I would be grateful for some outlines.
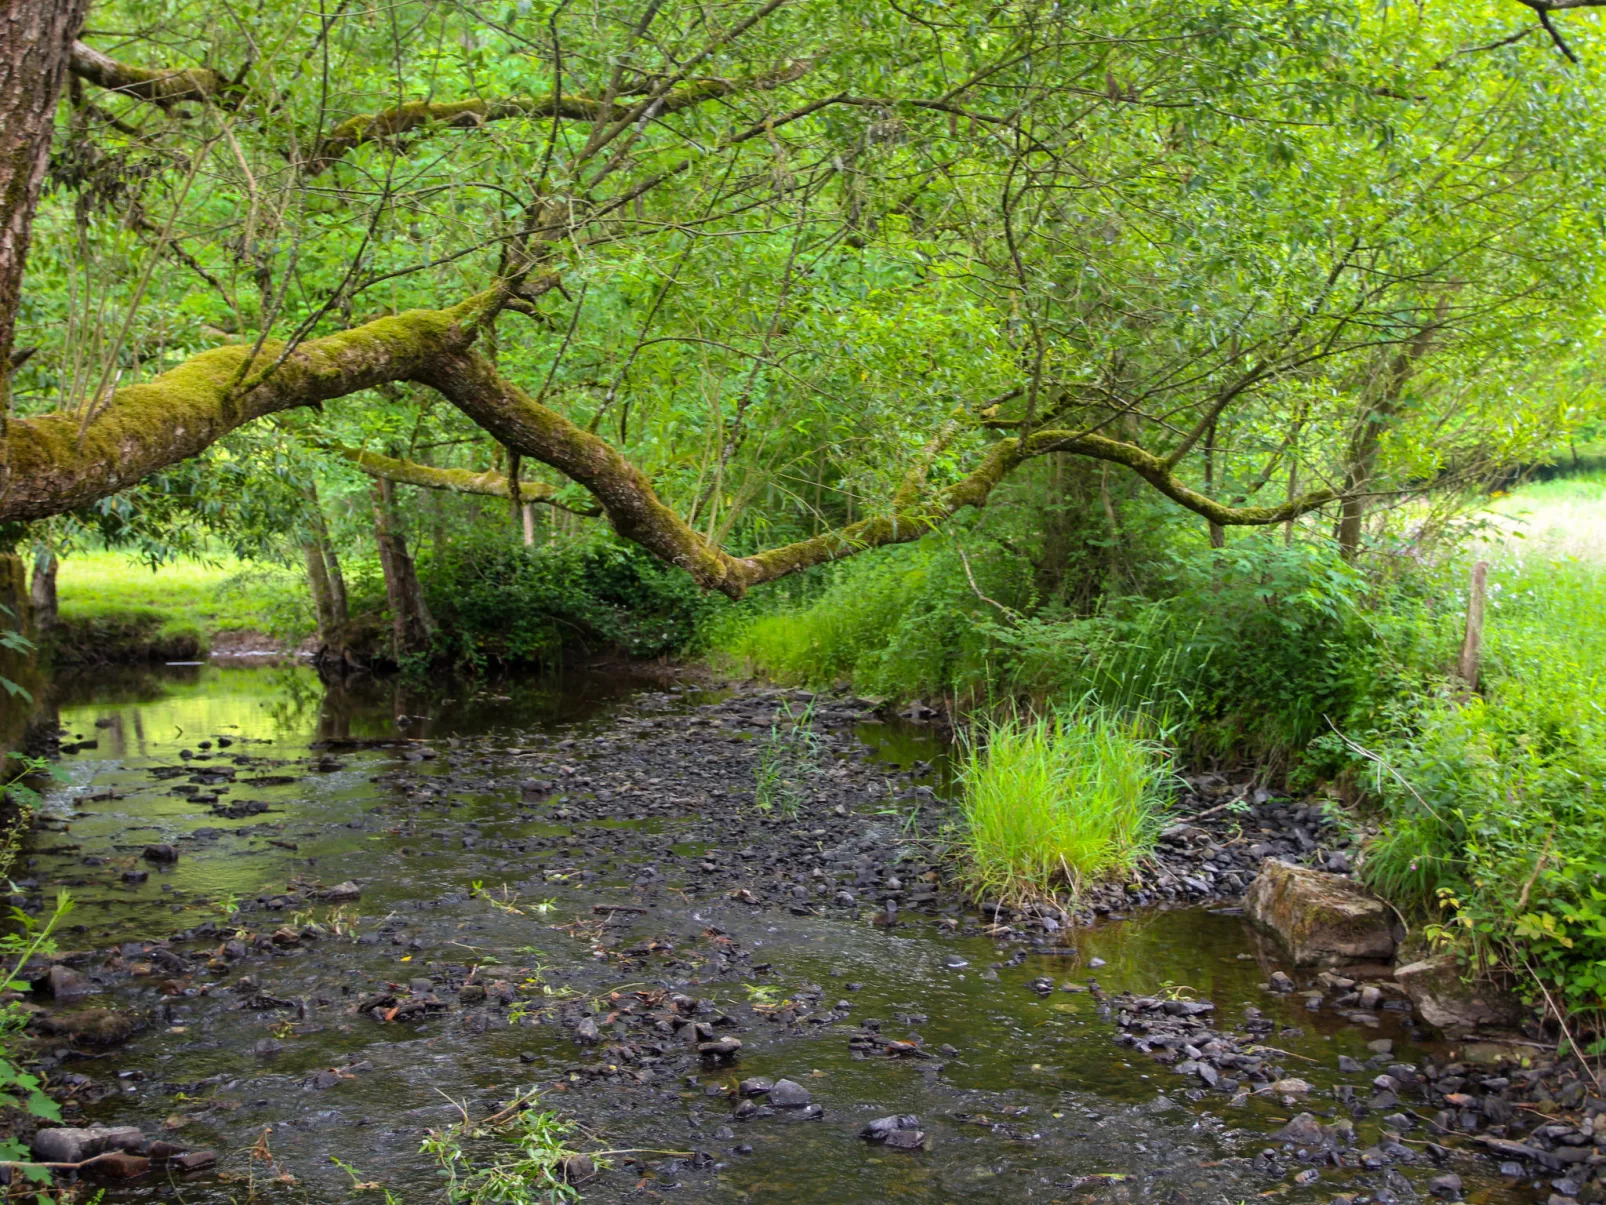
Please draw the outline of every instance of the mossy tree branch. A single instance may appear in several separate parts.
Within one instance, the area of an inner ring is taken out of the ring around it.
[[[621,105],[606,105],[602,99],[579,95],[513,96],[496,100],[474,99],[446,102],[411,101],[376,113],[355,115],[336,125],[314,150],[307,174],[319,175],[356,147],[419,130],[457,128],[475,129],[488,123],[517,117],[538,118],[564,117],[581,123],[620,117]],[[732,93],[770,89],[799,78],[807,67],[796,63],[773,72],[735,80],[703,79],[672,89],[649,104],[654,117],[671,114]]]
[[[512,488],[507,477],[493,470],[479,471],[431,466],[334,443],[320,442],[319,447],[350,463],[369,476],[407,485],[456,493],[514,500]],[[517,501],[521,503],[541,503],[593,517],[603,514],[599,507],[581,508],[568,506],[557,500],[555,487],[543,482],[520,481]]]
[[[75,409],[26,418],[13,418],[0,445],[0,521],[29,521],[72,510],[115,493],[168,466],[194,456],[235,429],[263,416],[342,397],[391,381],[410,379],[431,358],[464,350],[473,341],[496,294],[480,294],[451,309],[410,311],[303,343],[286,354],[283,345],[265,341],[252,360],[250,345],[227,346],[201,353],[149,381],[118,390],[87,417]]]
[[[983,507],[994,488],[1023,462],[1056,450],[1125,465],[1173,501],[1223,526],[1268,525],[1286,521],[1333,501],[1336,492],[1322,488],[1273,507],[1231,507],[1203,495],[1181,481],[1163,459],[1135,445],[1098,435],[1064,430],[1040,430],[1023,439],[1010,437],[993,445],[975,469],[922,504],[906,503],[887,515],[876,516],[812,538],[747,557],[735,557],[705,539],[659,498],[644,475],[605,440],[538,402],[498,373],[485,357],[471,350],[431,360],[415,380],[433,387],[510,449],[552,466],[591,491],[618,533],[690,573],[701,585],[739,599],[750,587],[874,547],[916,540],[965,507]]]
[[[1334,500],[1334,490],[1316,490],[1274,507],[1233,507],[1209,498],[1181,482],[1164,459],[1133,444],[1091,433],[1050,429],[994,442],[970,473],[921,501],[902,490],[891,511],[797,543],[745,557],[733,556],[698,533],[657,495],[646,475],[608,442],[531,397],[471,347],[485,319],[504,298],[493,290],[446,310],[410,311],[302,344],[287,353],[278,344],[264,344],[253,362],[245,345],[213,349],[146,383],[119,390],[87,420],[73,410],[13,421],[0,452],[9,471],[0,485],[0,521],[31,520],[88,505],[200,451],[243,424],[276,412],[328,401],[397,380],[431,386],[512,452],[555,468],[590,491],[618,533],[689,573],[699,584],[739,599],[750,587],[875,547],[918,539],[965,507],[983,507],[996,486],[1024,462],[1053,451],[1124,465],[1180,505],[1222,526],[1267,525],[1289,520]],[[511,498],[508,480],[499,475],[424,466],[353,449],[334,449],[378,479]],[[538,489],[548,498],[551,488],[533,483],[520,488],[523,498]]]
[[[70,68],[75,76],[104,89],[165,108],[184,102],[202,102],[218,98],[234,86],[232,82],[219,73],[208,68],[146,68],[120,62],[78,40],[71,47]]]

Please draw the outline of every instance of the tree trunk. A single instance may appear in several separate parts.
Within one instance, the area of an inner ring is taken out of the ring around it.
[[[527,548],[535,545],[535,523],[534,504],[526,502],[520,508],[521,512],[523,539],[523,543]]]
[[[1212,422],[1205,437],[1204,458],[1204,478],[1205,492],[1208,496],[1213,493],[1217,424]],[[1208,545],[1214,549],[1225,548],[1225,528],[1213,520],[1207,520]]]
[[[375,533],[386,586],[387,598],[393,619],[393,649],[396,658],[428,652],[435,625],[426,604],[396,507],[393,482],[381,479],[372,488]]]
[[[1481,650],[1486,601],[1488,563],[1480,560],[1474,566],[1463,641],[1457,662],[1457,673],[1469,691],[1477,693],[1481,666]]]
[[[59,559],[53,551],[41,545],[36,552],[30,587],[30,603],[36,628],[40,631],[46,631],[55,626],[59,613],[57,587]]]
[[[334,605],[333,592],[322,550],[317,540],[309,539],[302,541],[304,559],[315,616],[319,641],[326,649],[337,643],[341,625],[337,621]]]
[[[1401,412],[1406,387],[1418,362],[1430,349],[1448,308],[1449,298],[1447,294],[1438,302],[1433,323],[1422,328],[1382,368],[1380,374],[1364,392],[1361,409],[1350,437],[1344,490],[1335,534],[1341,555],[1347,560],[1353,560],[1360,549],[1367,509],[1366,491],[1373,477],[1383,435]]]
[[[0,434],[9,410],[9,379],[18,307],[34,217],[44,179],[53,130],[56,102],[68,71],[72,44],[86,16],[88,0],[0,0],[0,139]]]

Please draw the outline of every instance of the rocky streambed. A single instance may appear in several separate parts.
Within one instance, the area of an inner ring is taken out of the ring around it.
[[[1267,856],[1342,871],[1354,852],[1317,807],[1209,776],[1193,781],[1151,867],[1136,881],[1092,895],[1079,913],[971,905],[950,882],[944,747],[927,729],[883,717],[868,701],[699,684],[545,680],[417,693],[330,694],[296,671],[198,671],[166,679],[100,685],[59,700],[69,784],[51,793],[20,884],[34,908],[64,884],[80,899],[57,961],[32,967],[35,1055],[66,1098],[66,1121],[125,1153],[105,1200],[236,1200],[340,1200],[358,1184],[382,1184],[409,1203],[436,1199],[439,1183],[419,1139],[462,1116],[487,1116],[528,1088],[575,1125],[574,1146],[613,1153],[583,1187],[585,1200],[991,1201],[1216,1200],[1599,1199],[1596,1087],[1553,1066],[1543,1048],[1443,1041],[1386,974],[1301,971],[1242,918],[1236,902]]]

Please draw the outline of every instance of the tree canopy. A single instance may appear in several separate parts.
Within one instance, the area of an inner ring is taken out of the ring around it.
[[[1350,548],[1369,501],[1413,483],[1504,463],[1578,422],[1593,402],[1605,177],[1591,121],[1604,55],[1590,52],[1596,17],[1565,1],[1369,7],[1318,0],[1263,7],[1226,0],[862,3],[855,0],[350,2],[243,10],[202,0],[51,0],[34,8],[60,63],[31,82],[43,170],[6,193],[16,287],[0,299],[15,325],[0,453],[0,521],[17,525],[69,512],[105,517],[122,491],[154,488],[179,465],[276,464],[299,499],[295,465],[336,465],[396,482],[600,511],[619,533],[730,596],[805,567],[922,534],[988,495],[1025,461],[1058,452],[1126,470],[1215,528],[1276,523],[1327,507]]]

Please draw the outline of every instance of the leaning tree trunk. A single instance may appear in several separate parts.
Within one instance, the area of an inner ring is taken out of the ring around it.
[[[34,217],[44,179],[53,130],[56,103],[68,71],[73,40],[84,22],[89,0],[0,0],[0,161],[0,435],[9,409],[9,379],[15,335],[15,324]]]
[[[30,588],[30,601],[35,627],[42,632],[55,626],[59,612],[57,586],[59,559],[48,547],[40,546],[35,556]]]
[[[393,617],[394,651],[396,658],[428,652],[435,625],[427,607],[396,508],[393,483],[383,479],[376,482],[372,490],[376,540],[386,585],[387,598]]]

